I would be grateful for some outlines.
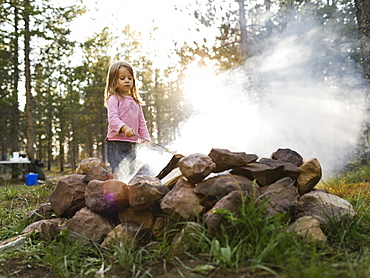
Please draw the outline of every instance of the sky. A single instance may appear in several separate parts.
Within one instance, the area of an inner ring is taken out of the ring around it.
[[[186,41],[200,40],[206,34],[194,31],[196,27],[196,20],[193,15],[189,14],[195,7],[190,9],[190,11],[186,11],[186,5],[194,5],[195,0],[157,0],[159,1],[145,0],[136,1],[128,0],[82,0],[82,4],[87,7],[87,12],[74,20],[71,26],[72,32],[72,39],[79,41],[83,41],[90,37],[95,33],[101,32],[104,27],[109,27],[110,31],[119,36],[125,26],[130,25],[132,30],[141,32],[145,43],[151,51],[164,54],[174,48],[174,42],[182,43]],[[156,28],[153,38],[149,40],[149,32],[153,32]]]
[[[175,6],[182,7],[188,1],[170,0],[161,0],[157,1],[145,0],[138,1],[126,0],[83,0],[82,3],[86,6],[88,10],[84,16],[76,20],[76,25],[83,24],[80,34],[85,35],[90,35],[94,32],[99,32],[105,26],[112,27],[113,30],[122,30],[125,25],[131,25],[133,29],[144,31],[151,27],[159,27],[163,39],[167,36],[180,38],[183,33],[187,31],[189,22],[191,16],[175,10]]]

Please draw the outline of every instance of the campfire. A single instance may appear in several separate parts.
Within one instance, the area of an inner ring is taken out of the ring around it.
[[[43,204],[36,210],[28,213],[28,218],[33,223],[24,229],[23,236],[33,231],[41,233],[45,240],[50,240],[62,231],[68,231],[71,237],[77,239],[86,244],[96,242],[108,247],[113,240],[139,240],[146,244],[159,238],[165,230],[165,217],[170,216],[180,222],[190,222],[196,219],[203,219],[202,224],[213,235],[220,233],[222,225],[228,225],[223,216],[216,212],[223,209],[236,213],[240,210],[241,203],[253,201],[257,204],[264,203],[266,216],[285,213],[283,220],[290,224],[290,229],[311,240],[326,241],[326,236],[319,226],[334,220],[339,221],[343,215],[354,217],[355,213],[350,203],[321,189],[315,188],[322,176],[322,170],[319,161],[315,158],[304,159],[299,153],[290,149],[279,149],[271,154],[270,158],[260,158],[256,155],[214,148],[207,154],[197,153],[186,156],[175,154],[159,174],[155,176],[148,173],[148,167],[144,166],[126,183],[113,177],[103,162],[97,158],[88,158],[81,161],[75,173],[59,181],[54,192],[49,196],[50,203]]]

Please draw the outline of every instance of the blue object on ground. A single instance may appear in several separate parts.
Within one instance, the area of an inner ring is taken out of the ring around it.
[[[28,173],[30,174],[26,174],[26,185],[29,186],[37,185],[38,183],[38,174],[32,173]]]

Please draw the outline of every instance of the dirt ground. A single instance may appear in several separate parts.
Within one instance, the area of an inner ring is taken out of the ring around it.
[[[57,276],[52,274],[49,270],[37,267],[27,264],[23,263],[22,260],[18,259],[11,259],[10,261],[4,262],[0,264],[0,277],[3,278],[13,277],[30,278],[53,277],[59,277]]]
[[[202,274],[194,272],[188,269],[195,266],[193,259],[186,262],[183,262],[185,266],[173,266],[169,265],[166,273],[163,269],[163,266],[154,267],[150,269],[150,273],[156,278],[177,278],[181,277],[188,278],[246,278],[250,277],[263,278],[271,278],[276,276],[263,270],[251,273],[246,269],[240,269],[235,273],[231,273],[217,268],[207,273]],[[0,278],[7,278],[13,277],[24,278],[56,278],[61,277],[51,270],[34,266],[29,264],[25,264],[20,260],[13,259],[4,263],[0,264]],[[111,278],[124,278],[133,277],[132,273],[124,272],[118,268],[116,269],[112,269],[103,276],[84,276],[87,278],[98,278],[102,277]],[[149,276],[134,276],[137,277],[151,277]]]

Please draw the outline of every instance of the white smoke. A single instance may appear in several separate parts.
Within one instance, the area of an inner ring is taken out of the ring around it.
[[[340,169],[345,164],[356,149],[363,126],[367,118],[366,110],[367,104],[364,81],[360,67],[349,58],[350,45],[343,43],[338,35],[333,34],[310,18],[297,20],[289,24],[284,32],[269,42],[269,46],[262,53],[248,60],[243,68],[231,70],[216,76],[208,69],[192,70],[185,83],[187,95],[195,110],[194,115],[182,125],[180,137],[172,146],[184,155],[197,152],[208,154],[211,148],[226,148],[232,151],[242,151],[256,154],[260,157],[268,157],[279,148],[291,148],[306,158],[316,157],[320,162],[325,176]]]

